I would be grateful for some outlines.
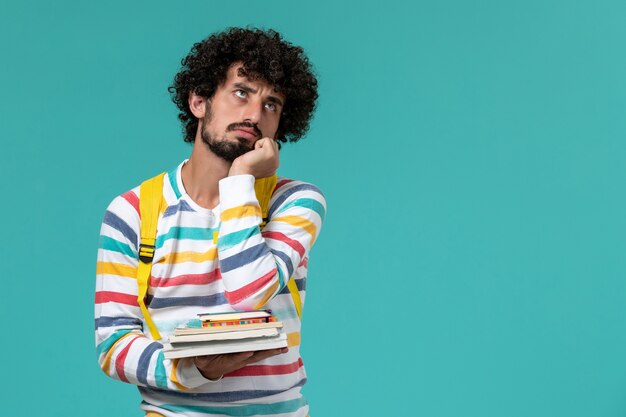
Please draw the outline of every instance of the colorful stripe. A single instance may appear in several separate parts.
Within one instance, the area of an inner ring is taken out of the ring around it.
[[[192,262],[197,263],[213,261],[217,258],[217,248],[213,247],[206,252],[172,252],[157,260],[155,263],[164,264],[174,264],[188,262]]]
[[[298,379],[299,374],[287,374],[282,378],[294,377],[294,384],[285,389],[271,389],[259,390],[261,389],[213,392],[166,391],[154,389],[139,386],[139,391],[144,397],[148,396],[154,398],[159,398],[158,402],[162,402],[165,394],[173,401],[187,402],[191,400],[195,402],[199,401],[203,401],[227,403],[233,403],[239,401],[248,401],[258,399],[262,399],[273,396],[282,394],[287,390],[294,388],[302,387],[306,382],[306,378]]]
[[[162,350],[160,350],[156,361],[155,374],[155,382],[158,387],[163,388],[167,388],[168,384],[166,370],[164,364],[165,359],[164,354]],[[146,379],[147,381],[147,374]]]
[[[199,307],[211,307],[211,306],[228,304],[226,299],[224,293],[211,294],[213,295],[201,296],[177,297],[161,297],[157,298],[155,297],[151,298],[149,306],[152,309],[157,309],[180,306],[181,307],[187,306],[192,307],[192,306]]]
[[[214,232],[218,229],[214,229],[203,227],[172,227],[165,233],[157,236],[155,246],[157,249],[162,247],[165,241],[172,239],[178,240],[182,240],[186,239],[191,240],[198,240],[205,241],[211,239]]]
[[[109,303],[112,302],[117,303],[134,306],[138,306],[137,295],[120,293],[116,292],[108,291],[96,291],[95,302],[97,304]]]
[[[303,229],[311,235],[312,242],[316,241],[315,240],[317,228],[314,223],[304,218],[297,216],[290,215],[272,219],[272,221],[277,222],[284,222]]]
[[[126,277],[131,278],[136,278],[137,271],[137,267],[130,265],[112,262],[97,262],[96,271],[97,275],[114,275]]]
[[[112,212],[107,210],[104,216],[103,223],[111,227],[119,232],[128,240],[129,244],[133,245],[136,250],[137,248],[137,240],[138,242],[137,234],[128,224],[117,215]]]
[[[245,417],[258,415],[262,416],[267,415],[283,414],[295,412],[301,408],[307,406],[307,401],[302,398],[295,399],[281,402],[266,404],[254,404],[235,406],[204,406],[186,405],[164,404],[160,405],[161,408],[174,412],[184,413],[186,412],[201,413],[211,415],[221,415],[237,417]]]
[[[285,202],[294,194],[298,192],[306,193],[307,192],[313,192],[323,196],[321,192],[316,186],[309,184],[300,184],[284,190],[285,191],[281,190],[281,193],[279,197],[277,197],[271,205],[269,211],[269,217],[272,218],[275,212],[282,207]]]
[[[293,333],[288,333],[287,338],[288,343],[288,347],[290,347],[299,346],[301,341],[300,332],[291,332]]]
[[[283,233],[271,231],[267,231],[262,233],[263,237],[267,239],[271,239],[280,241],[290,246],[293,250],[297,252],[301,258],[304,256],[305,250],[304,246],[298,241],[290,238]]]
[[[219,237],[218,242],[218,246],[219,250],[226,250],[239,244],[247,240],[260,233],[260,228],[256,225],[251,227],[234,232],[223,236]]]
[[[121,351],[117,356],[115,362],[115,366],[116,372],[120,380],[125,382],[129,382],[129,381],[125,374],[124,365],[126,358],[131,347],[133,343],[139,339],[139,335],[130,341]]]
[[[286,287],[286,281],[284,277],[284,275],[281,269],[282,268],[277,268],[278,272],[279,283],[280,287],[280,291]]]
[[[222,274],[224,274],[231,271],[251,263],[265,255],[270,253],[269,248],[263,243],[251,247],[242,251],[237,254],[224,259],[220,259],[221,263],[221,268]]]
[[[234,219],[238,219],[252,216],[261,217],[262,215],[261,208],[257,205],[244,205],[241,206],[230,208],[223,211],[220,216],[222,222],[228,221]]]
[[[275,215],[279,214],[293,207],[306,208],[311,210],[317,213],[323,221],[325,217],[326,210],[323,205],[316,200],[309,198],[301,198],[287,204],[283,206],[277,211],[276,211]]]
[[[216,269],[210,272],[201,274],[186,274],[168,278],[158,278],[151,275],[150,282],[150,287],[174,287],[182,285],[207,285],[221,279],[220,269]]]
[[[300,279],[295,279],[296,285],[299,291],[301,291],[301,292],[306,290],[306,279],[304,278],[298,278]],[[289,293],[289,289],[286,287],[282,288],[280,294],[287,294]]]
[[[170,374],[170,379],[174,384],[177,388],[183,391],[189,390],[189,388],[185,386],[179,381],[177,368],[180,362],[180,359],[175,359],[173,360],[172,361],[172,366]]]
[[[131,190],[121,195],[121,197],[125,199],[135,210],[138,215],[140,215],[139,202],[139,200],[136,194]]]
[[[279,283],[280,282],[276,281],[262,293],[260,297],[260,300],[256,306],[254,306],[254,309],[259,309],[263,307],[269,300],[272,296],[278,292],[279,287]]]
[[[288,256],[288,255],[283,252],[273,249],[271,251],[274,256],[281,259],[285,264],[287,268],[287,276],[292,276],[294,270],[292,261],[291,260]],[[281,282],[282,280],[282,274],[281,276]]]
[[[301,358],[298,358],[298,360],[287,364],[275,365],[250,365],[230,373],[224,375],[224,378],[232,377],[253,376],[283,375],[296,372],[304,366]]]
[[[231,305],[237,304],[246,298],[255,293],[266,286],[277,273],[277,268],[272,269],[272,270],[256,280],[242,287],[237,290],[231,291],[225,291],[225,297]]]
[[[279,181],[278,179],[275,189],[275,194],[285,185],[293,182],[293,180],[287,179],[280,179]]]
[[[168,176],[169,183],[174,193],[176,201],[177,200],[181,199],[182,194],[179,189],[177,182],[177,174],[180,167],[174,169],[167,173],[167,178]]]
[[[195,211],[186,201],[182,200],[181,199],[178,203],[167,207],[163,214],[163,218],[168,217],[174,215],[179,212],[185,211],[189,212],[193,212]]]
[[[133,330],[120,330],[115,332],[102,342],[96,346],[98,356],[102,355],[105,352],[109,351],[114,344],[119,340],[129,334]]]
[[[100,236],[100,248],[102,249],[111,251],[123,254],[130,257],[135,258],[137,257],[137,253],[127,244],[118,241],[118,240],[111,238],[107,236]]]
[[[151,358],[152,358],[154,353],[161,350],[162,354],[162,344],[157,342],[152,342],[146,347],[144,349],[139,358],[137,370],[137,378],[140,383],[147,385],[148,383],[148,375]]]
[[[95,325],[96,329],[100,328],[109,327],[121,327],[125,326],[138,327],[142,327],[142,322],[139,318],[119,317],[111,317],[101,316],[95,320]]]
[[[110,374],[110,365],[111,359],[115,351],[115,347],[120,344],[124,340],[132,336],[137,336],[137,334],[128,332],[128,333],[124,334],[113,342],[110,347],[101,363],[101,367],[104,373]]]

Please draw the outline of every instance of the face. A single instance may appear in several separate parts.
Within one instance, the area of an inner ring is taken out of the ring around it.
[[[209,148],[216,155],[230,162],[254,148],[254,143],[258,140],[265,137],[275,138],[285,100],[284,95],[275,91],[274,87],[262,80],[253,81],[239,75],[238,71],[241,65],[234,65],[229,69],[225,82],[218,87],[213,97],[206,101],[205,113],[200,122],[200,131],[202,140]]]

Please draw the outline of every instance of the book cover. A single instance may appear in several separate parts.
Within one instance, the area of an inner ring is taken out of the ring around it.
[[[171,344],[175,346],[179,343],[199,342],[221,340],[230,340],[277,336],[279,333],[278,328],[265,328],[233,331],[227,332],[220,332],[188,334],[171,334],[168,339]]]
[[[163,344],[163,351],[165,359],[172,359],[208,355],[223,354],[241,352],[256,351],[287,347],[287,338],[285,334],[279,334],[278,336],[249,339],[205,342],[197,343],[197,342],[178,344],[175,346],[169,343]]]
[[[267,316],[269,317],[257,318],[252,318],[240,319],[232,320],[234,319],[224,320],[206,320],[201,322],[203,327],[233,326],[236,326],[250,324],[263,323],[277,321],[277,318],[274,316]]]
[[[199,319],[206,321],[231,321],[256,318],[262,318],[271,316],[271,310],[253,310],[251,311],[238,311],[232,312],[210,313],[202,313],[198,314]]]
[[[255,329],[275,328],[279,329],[283,327],[283,323],[279,321],[274,322],[267,322],[251,324],[248,324],[233,326],[198,327],[187,327],[175,328],[173,335],[206,334],[229,332],[248,330]]]

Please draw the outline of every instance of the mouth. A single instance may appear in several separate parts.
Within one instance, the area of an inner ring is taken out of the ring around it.
[[[237,135],[246,139],[253,140],[258,140],[260,135],[253,129],[251,128],[237,128],[233,130]]]
[[[229,125],[226,130],[232,132],[234,132],[236,136],[249,141],[255,141],[261,138],[262,134],[259,128],[254,124],[250,122],[245,121],[240,123],[234,123]]]
[[[242,138],[249,141],[254,141],[252,142],[259,140],[260,136],[252,129],[239,128],[234,130],[233,131],[237,137]]]

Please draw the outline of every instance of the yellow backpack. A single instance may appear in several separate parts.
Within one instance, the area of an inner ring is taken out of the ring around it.
[[[158,217],[166,211],[167,206],[162,193],[165,172],[143,182],[140,187],[140,215],[141,221],[140,234],[139,261],[137,273],[138,295],[137,300],[147,325],[154,340],[160,340],[161,336],[148,311],[145,301],[149,285],[149,279],[154,255]],[[263,221],[260,227],[264,227],[268,219],[269,203],[277,181],[276,175],[255,180],[255,192],[262,211]],[[287,285],[291,294],[299,318],[301,319],[302,309],[301,301],[295,280],[291,276]]]

